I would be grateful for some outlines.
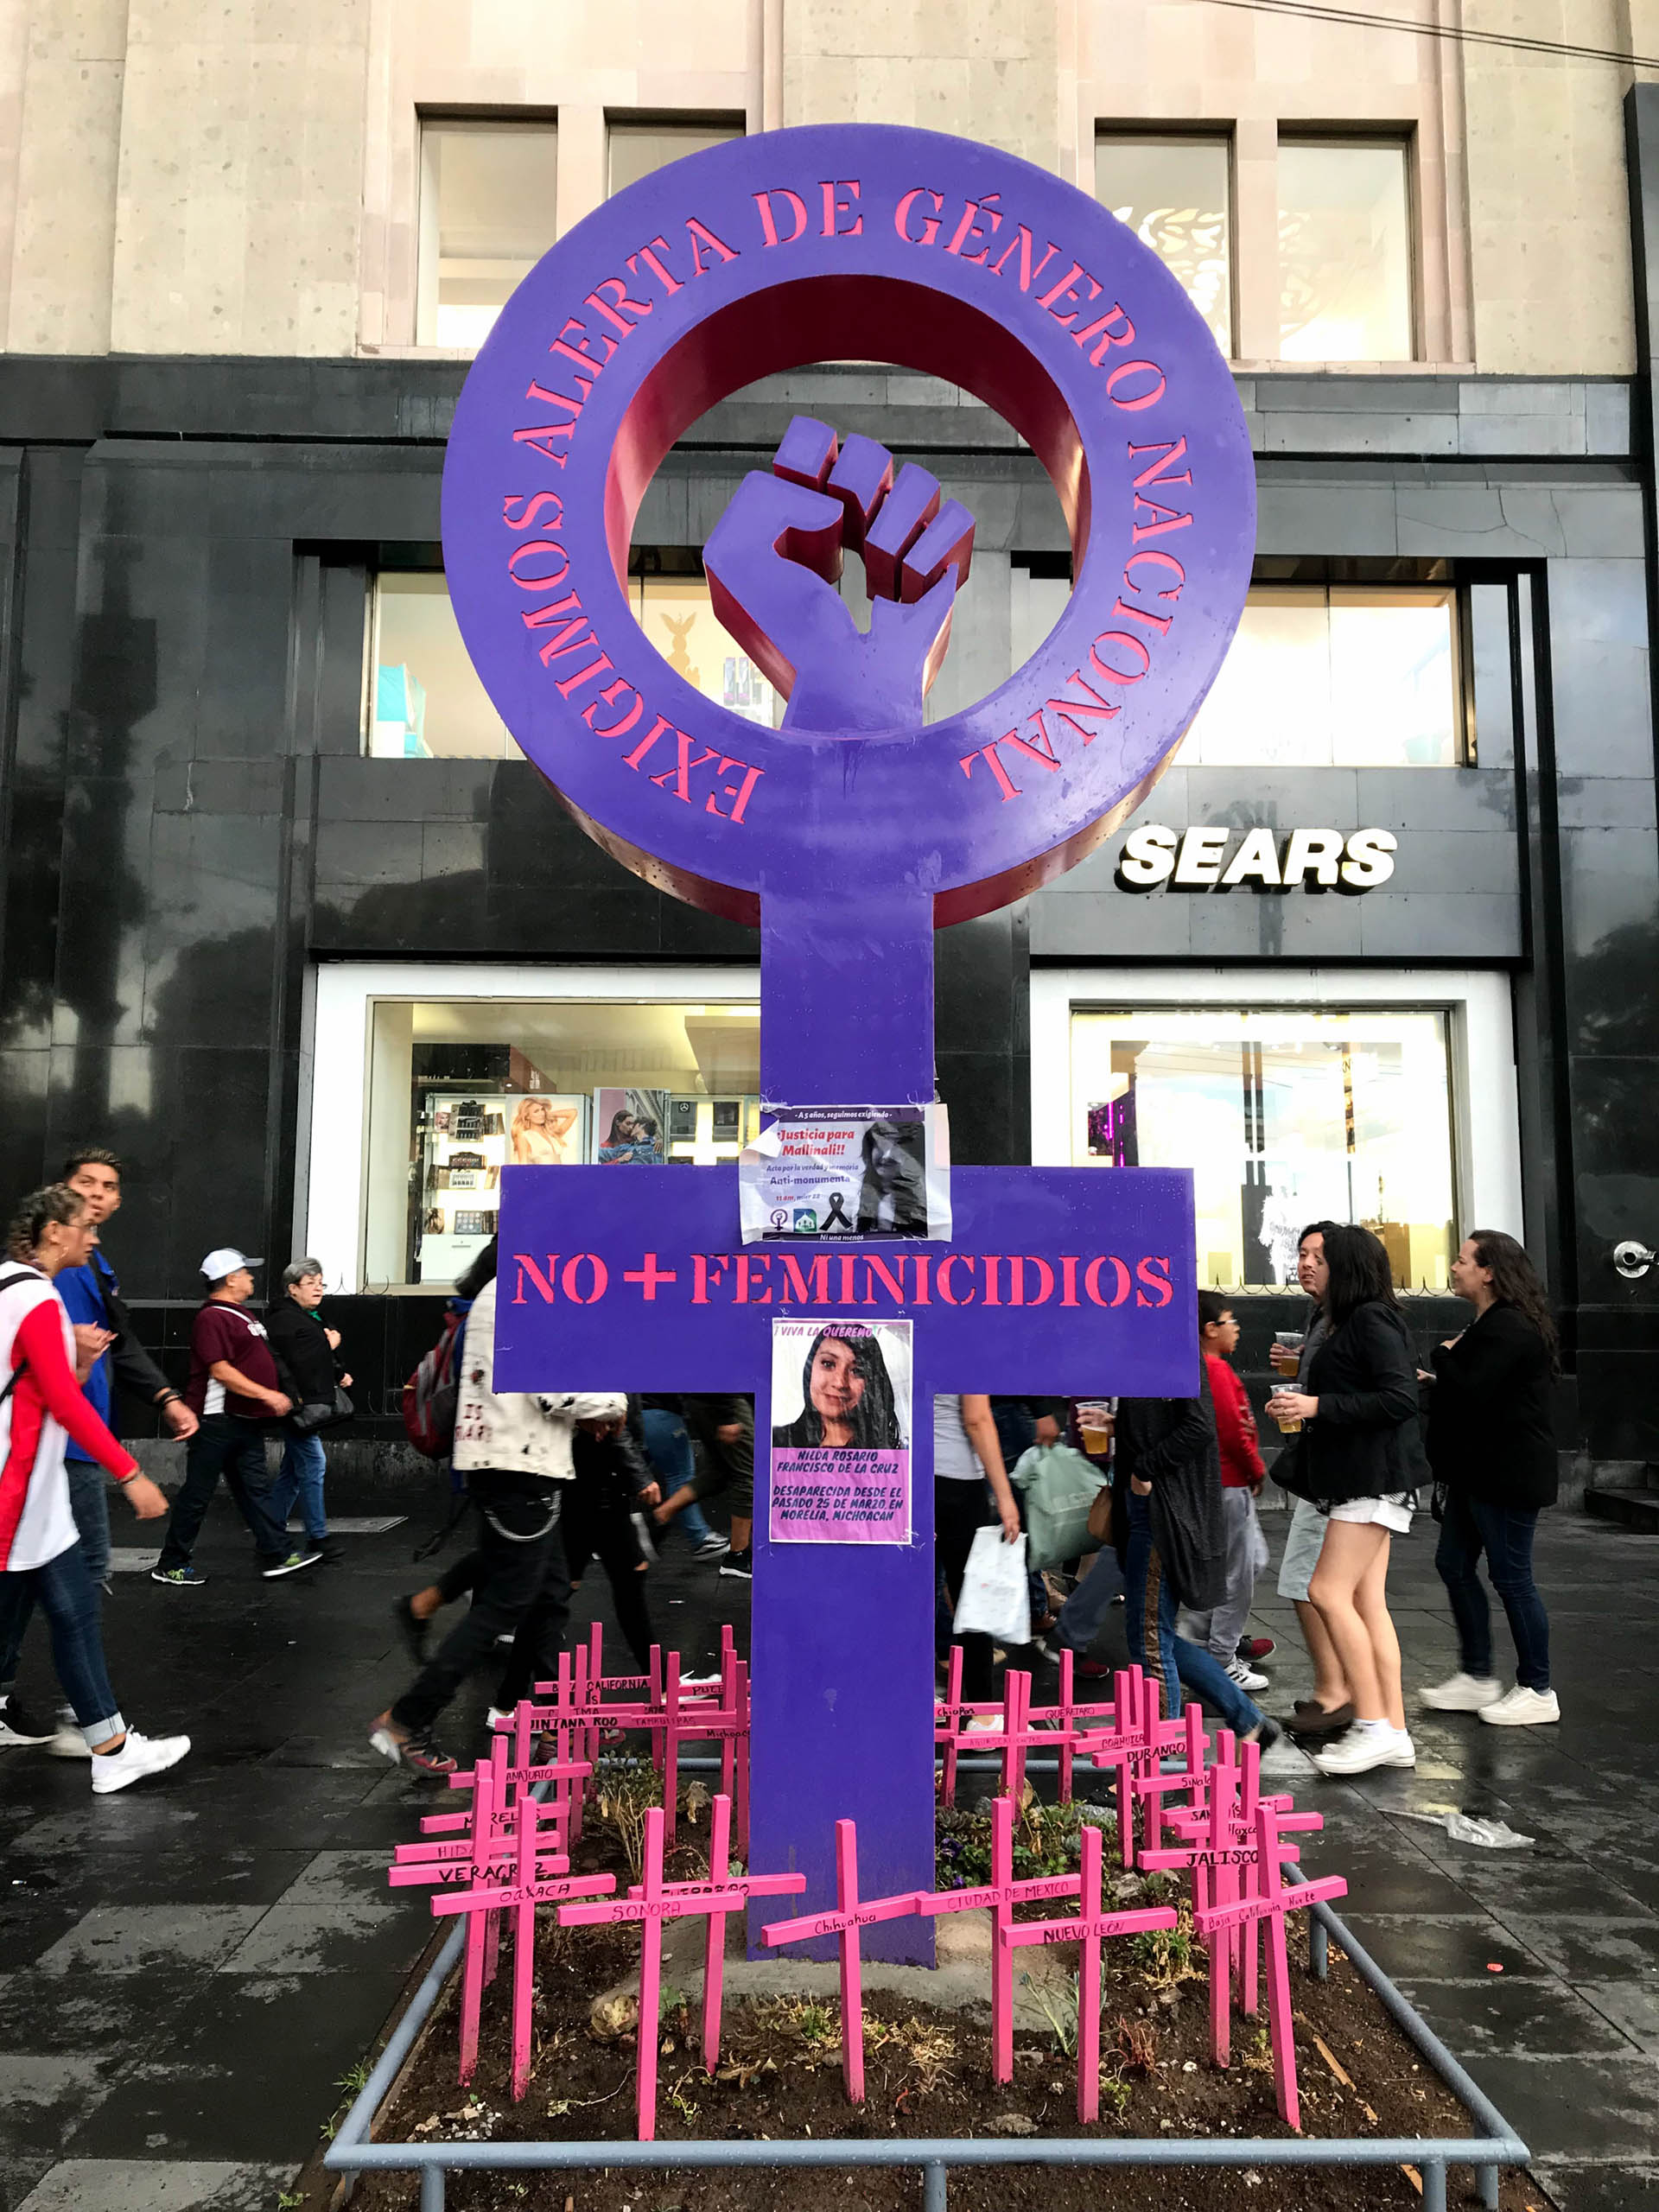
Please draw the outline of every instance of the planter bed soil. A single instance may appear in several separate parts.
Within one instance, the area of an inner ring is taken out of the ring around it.
[[[1108,1944],[1103,1974],[1102,2119],[1086,2129],[1076,2122],[1076,2066],[1053,2031],[1017,2032],[1014,2082],[991,2081],[988,2020],[881,1993],[866,1994],[866,2104],[849,2107],[842,2090],[838,2007],[833,1999],[727,1997],[719,2075],[710,2081],[697,2058],[699,1988],[665,1991],[658,2071],[658,2139],[873,2141],[959,2136],[1287,2139],[1276,2107],[1264,2027],[1236,2015],[1230,2068],[1211,2064],[1204,1953],[1196,1946],[1185,1967]],[[534,2075],[522,2102],[508,2095],[510,1942],[484,2008],[479,2068],[469,2090],[456,2084],[456,1982],[444,1993],[374,2131],[378,2143],[633,2139],[635,2007],[611,2005],[629,2024],[601,2038],[590,2020],[595,1999],[638,1968],[638,1929],[605,1926],[560,1931],[545,1915],[539,1928]],[[1325,1983],[1308,1976],[1305,1916],[1292,1916],[1290,1948],[1305,2137],[1459,2137],[1478,2132],[1333,1945]],[[1399,2168],[1262,2166],[1092,2169],[1035,2165],[950,2171],[948,2201],[956,2212],[1355,2212],[1421,2204],[1414,2177]],[[688,2170],[448,2172],[447,2203],[455,2212],[917,2212],[923,2188],[918,2169]],[[419,2199],[415,2175],[360,2175],[351,2193],[352,2212],[414,2212]],[[578,1867],[628,1873],[615,1835],[595,1822],[575,1854]],[[1548,2199],[1525,2176],[1503,2176],[1502,2212],[1548,2212]],[[702,1871],[696,1843],[688,1840],[666,1871],[680,1881]],[[1474,2203],[1471,2173],[1453,2169],[1448,2201]]]

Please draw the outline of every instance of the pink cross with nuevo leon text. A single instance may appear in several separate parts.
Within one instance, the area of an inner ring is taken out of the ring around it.
[[[927,1916],[989,1907],[993,1916],[992,1987],[993,2078],[1001,2083],[1013,2078],[1013,1955],[999,1942],[1002,1929],[1012,1925],[1014,1905],[1080,1894],[1081,1872],[1014,1880],[1013,1874],[1013,1834],[1016,1808],[1011,1796],[995,1800],[992,1808],[992,1878],[990,1883],[956,1891],[918,1895],[917,1910]]]
[[[1081,1891],[1079,1913],[1059,1921],[1007,1923],[996,1929],[999,1949],[1077,1942],[1080,1946],[1077,2006],[1077,2113],[1080,2123],[1090,2124],[1098,2117],[1102,1941],[1107,1937],[1177,1927],[1179,1916],[1170,1908],[1150,1908],[1107,1912],[1102,1908],[1102,1837],[1099,1827],[1089,1823],[1081,1829]]]
[[[715,2042],[711,2047],[705,1987],[704,2057],[711,2064],[710,2049],[717,2052],[718,2010],[726,1916],[745,1908],[750,1897],[801,1892],[807,1877],[799,1873],[733,1878],[726,1871],[731,1801],[715,1799],[715,1840],[720,1854],[721,1873],[703,1883],[665,1884],[663,1878],[665,1827],[664,1808],[653,1806],[646,1812],[641,1883],[623,1897],[601,1904],[567,1905],[559,1911],[560,1926],[639,1921],[641,1924],[641,1960],[637,2057],[637,2130],[639,2140],[654,2140],[659,2031],[662,1935],[665,1920],[709,1914],[717,1916],[721,1949],[716,1954],[712,1928],[706,1959],[715,1961]]]
[[[834,1934],[839,1942],[844,2086],[849,2102],[861,2103],[864,2099],[862,1997],[860,1932],[863,1927],[917,1913],[921,1897],[913,1892],[874,1901],[863,1902],[859,1897],[855,1822],[850,1820],[837,1821],[836,1834],[837,1909],[768,1925],[762,1930],[762,1940],[769,1948]]]

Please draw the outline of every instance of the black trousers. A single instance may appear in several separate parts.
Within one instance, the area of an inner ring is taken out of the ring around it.
[[[474,1471],[467,1483],[479,1513],[479,1543],[465,1561],[474,1603],[410,1688],[391,1707],[391,1718],[401,1726],[418,1732],[428,1729],[468,1676],[492,1662],[498,1639],[509,1632],[514,1637],[493,1701],[499,1708],[510,1708],[528,1694],[534,1681],[555,1678],[569,1609],[569,1585],[560,1529],[563,1485],[542,1483],[505,1471]]]
[[[722,1440],[716,1432],[723,1421],[706,1399],[690,1394],[683,1399],[686,1427],[702,1448],[702,1465],[693,1483],[698,1503],[724,1491],[728,1512],[741,1519],[753,1516],[754,1438],[752,1416],[744,1415],[739,1437],[732,1441]]]
[[[590,1560],[597,1557],[607,1575],[618,1623],[640,1672],[648,1672],[652,1635],[645,1592],[644,1562],[628,1509],[618,1500],[590,1498],[579,1480],[567,1499],[563,1521],[564,1549],[570,1582],[579,1584]]]
[[[267,1562],[286,1559],[292,1547],[270,1508],[270,1483],[266,1472],[264,1428],[224,1414],[205,1416],[186,1446],[186,1478],[173,1506],[159,1562],[161,1569],[169,1570],[188,1565],[209,1504],[222,1475],[263,1558]]]

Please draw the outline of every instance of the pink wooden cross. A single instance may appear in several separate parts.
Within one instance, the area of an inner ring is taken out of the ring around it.
[[[958,1735],[963,1725],[971,1719],[999,1713],[1004,1709],[995,1702],[966,1702],[962,1696],[963,1652],[961,1644],[952,1644],[949,1656],[945,1697],[935,1702],[935,1739],[943,1758],[942,1800],[946,1806],[955,1807],[958,1757],[964,1749],[976,1750],[978,1745],[965,1745]]]
[[[1135,1866],[1135,1778],[1143,1770],[1148,1755],[1149,1726],[1155,1719],[1160,1686],[1148,1680],[1137,1665],[1116,1674],[1111,1725],[1106,1731],[1089,1732],[1083,1746],[1096,1769],[1115,1767],[1116,1775],[1116,1799],[1121,1861],[1126,1871]]]
[[[1080,1944],[1077,2005],[1078,2120],[1085,2125],[1098,2118],[1102,1941],[1108,1937],[1176,1927],[1177,1912],[1167,1907],[1107,1912],[1102,1906],[1103,1839],[1099,1827],[1088,1823],[1079,1831],[1082,1848],[1080,1910],[1077,1915],[1059,1921],[1017,1923],[998,1928],[997,1943],[1003,1949],[1075,1942]]]
[[[1069,1804],[1072,1796],[1074,1755],[1080,1745],[1079,1723],[1087,1719],[1113,1719],[1115,1708],[1110,1702],[1077,1702],[1074,1694],[1075,1654],[1068,1648],[1062,1648],[1058,1661],[1059,1695],[1054,1707],[1033,1709],[1027,1714],[1028,1722],[1056,1732],[1054,1739],[1058,1746],[1058,1802]]]
[[[1147,1853],[1158,1852],[1163,1842],[1163,1821],[1170,1808],[1166,1799],[1180,1792],[1187,1793],[1187,1810],[1202,1809],[1209,1803],[1209,1783],[1205,1755],[1209,1747],[1201,1707],[1188,1702],[1177,1723],[1158,1722],[1150,1742],[1156,1746],[1155,1761],[1150,1749],[1147,1755],[1152,1770],[1133,1772],[1133,1793],[1143,1808],[1141,1847],[1136,1862],[1144,1868],[1153,1863]],[[1183,1756],[1179,1770],[1167,1774],[1162,1770],[1161,1758],[1173,1731]]]
[[[1080,1872],[1014,1880],[1013,1840],[1016,1807],[1011,1796],[995,1800],[992,1808],[992,1878],[990,1883],[950,1891],[919,1894],[915,1900],[918,1910],[925,1916],[989,1907],[993,1919],[992,1982],[993,2079],[1006,2083],[1013,2079],[1013,1955],[999,1940],[1002,1928],[1012,1925],[1015,1905],[1080,1894]]]
[[[806,1876],[797,1873],[733,1878],[728,1872],[719,1883],[668,1885],[663,1879],[665,1828],[664,1808],[653,1806],[646,1812],[642,1882],[626,1896],[606,1903],[563,1906],[558,1917],[562,1926],[638,1921],[641,1923],[641,1962],[637,2058],[637,2113],[639,2139],[654,2140],[659,2031],[662,1933],[665,1920],[709,1914],[718,1916],[722,1951],[726,1916],[745,1908],[750,1897],[798,1893],[806,1887]],[[709,2050],[707,2014],[705,2009],[705,2057]],[[729,1801],[716,1800],[726,1806],[725,1820],[729,1821]]]
[[[467,1935],[461,1987],[461,2083],[470,2082],[476,2065],[482,1990],[489,1966],[480,1933],[504,1910],[513,1914],[514,1964],[512,1999],[512,2095],[522,2098],[530,2074],[535,1946],[535,1911],[537,1905],[607,1893],[615,1888],[615,1877],[607,1874],[571,1877],[566,1857],[546,1853],[546,1834],[539,1802],[527,1793],[519,1796],[507,1818],[512,1833],[512,1855],[506,1867],[492,1862],[473,1888],[445,1891],[431,1899],[434,1916],[467,1915]],[[480,1764],[479,1789],[488,1794],[490,1770]]]
[[[1255,1808],[1255,1891],[1196,1911],[1194,1925],[1211,1945],[1212,1973],[1218,1937],[1230,1929],[1259,1923],[1265,1928],[1268,1953],[1268,2013],[1278,2111],[1287,2125],[1300,2133],[1300,2113],[1285,1916],[1288,1911],[1346,1894],[1345,1879],[1333,1875],[1287,1887],[1282,1881],[1282,1865],[1296,1856],[1296,1845],[1281,1840],[1287,1815],[1270,1802],[1260,1802]]]
[[[918,1910],[920,1897],[917,1892],[867,1902],[859,1897],[855,1823],[850,1820],[837,1821],[836,1834],[837,1909],[768,1925],[762,1931],[762,1940],[769,1948],[834,1934],[839,1940],[844,2084],[849,2101],[859,2104],[864,2098],[862,1993],[860,1931],[865,1926],[910,1915]]]
[[[1031,1677],[1028,1672],[1010,1668],[1005,1673],[1000,1728],[976,1732],[957,1741],[956,1751],[1001,1755],[1002,1761],[1001,1789],[1017,1799],[1024,1790],[1026,1759],[1033,1746],[1054,1747],[1059,1740],[1052,1731],[1034,1729],[1030,1719]],[[998,1707],[957,1708],[964,1712],[996,1713]],[[951,1760],[951,1779],[954,1786],[955,1760]]]

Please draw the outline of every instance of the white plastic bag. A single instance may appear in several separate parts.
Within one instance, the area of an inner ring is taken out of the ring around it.
[[[955,1634],[984,1633],[1007,1647],[1028,1643],[1031,1630],[1026,1538],[1023,1534],[1012,1543],[1004,1541],[1000,1525],[988,1523],[976,1529],[964,1573],[953,1625]]]

